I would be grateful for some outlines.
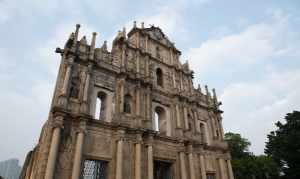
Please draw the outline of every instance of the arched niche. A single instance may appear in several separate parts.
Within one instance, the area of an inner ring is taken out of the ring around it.
[[[129,114],[133,113],[132,112],[132,98],[130,94],[126,94],[124,97],[123,108],[123,112]]]

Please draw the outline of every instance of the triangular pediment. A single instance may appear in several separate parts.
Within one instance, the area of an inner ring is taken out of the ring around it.
[[[151,26],[151,27],[144,30],[148,33],[151,38],[155,40],[160,42],[161,43],[165,44],[165,45],[170,47],[174,47],[174,45],[162,31],[159,27]]]

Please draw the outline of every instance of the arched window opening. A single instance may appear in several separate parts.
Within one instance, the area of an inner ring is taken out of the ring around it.
[[[165,136],[167,129],[167,125],[166,114],[165,110],[161,107],[157,106],[155,109],[154,114],[154,129],[155,131],[159,131],[161,133],[159,134],[164,134]]]
[[[156,71],[156,79],[157,85],[163,87],[163,73],[161,69],[159,68],[157,68]]]
[[[103,92],[99,92],[97,96],[96,105],[95,115],[95,119],[101,120],[105,120],[105,116],[106,104],[106,97],[107,95]]]
[[[205,127],[203,123],[200,123],[200,133],[201,141],[204,142],[205,142]]]
[[[132,99],[131,96],[128,94],[127,93],[124,97],[124,104],[123,109],[125,113],[129,113],[130,115],[131,111],[131,105],[132,101],[131,103]]]

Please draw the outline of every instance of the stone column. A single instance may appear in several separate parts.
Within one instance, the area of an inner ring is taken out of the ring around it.
[[[181,71],[180,72],[180,91],[184,91],[183,84],[183,75]]]
[[[117,151],[116,166],[116,179],[122,179],[122,173],[123,157],[123,139],[119,139],[119,141],[117,143]]]
[[[181,179],[187,179],[186,167],[185,162],[185,153],[183,152],[181,152],[179,153],[180,157],[180,167],[181,175]]]
[[[187,109],[188,108],[184,106],[183,108],[184,112],[184,119],[185,125],[185,129],[189,129],[188,118]]]
[[[95,32],[93,32],[92,37],[91,45],[90,46],[90,50],[89,59],[94,59],[94,52],[96,40],[96,37],[97,33]]]
[[[149,77],[150,73],[149,75],[149,59],[148,55],[146,55],[145,62],[145,73],[146,77]]]
[[[146,35],[145,40],[145,48],[147,54],[148,52],[148,35]]]
[[[177,103],[175,107],[176,113],[176,119],[177,127],[180,128],[181,128],[181,122],[180,115],[179,106]]]
[[[140,53],[141,52],[137,51],[136,64],[136,71],[139,76],[140,73]]]
[[[172,73],[173,87],[176,88],[176,75],[175,77],[176,73],[176,71],[177,70],[173,69]]]
[[[224,163],[222,158],[219,158],[218,161],[220,170],[219,171],[220,175],[220,179],[226,179],[225,176],[225,172]]]
[[[122,53],[121,64],[121,68],[125,68],[126,52],[125,53],[126,49],[126,45],[124,44],[122,48]]]
[[[136,137],[138,138],[138,142],[135,145],[135,179],[141,179],[141,145],[142,137],[140,134]]]
[[[195,175],[194,160],[193,155],[192,151],[193,153],[192,146],[193,145],[189,145],[188,148],[189,148],[189,152],[188,156],[189,160],[190,177],[190,179],[196,179]]]
[[[192,78],[190,78],[192,77],[188,78],[189,84],[189,90],[192,95],[193,93],[193,87]]]
[[[105,109],[106,115],[105,113],[105,118],[107,122],[111,122],[112,121],[112,117],[113,105],[112,106],[113,102],[113,94],[108,94],[106,97],[106,105],[105,103],[106,107],[106,111]]]
[[[224,131],[222,123],[222,118],[220,115],[218,119],[220,127],[220,131],[222,139],[224,139]]]
[[[123,112],[123,108],[124,98],[124,84],[125,80],[124,79],[120,79],[120,89],[119,98],[120,96],[119,108],[120,112]]]
[[[81,122],[81,126],[79,130],[77,135],[77,139],[76,143],[74,159],[73,166],[72,175],[72,179],[79,179],[80,177],[81,165],[82,155],[82,151],[84,139],[85,131],[85,122]]]
[[[170,64],[173,65],[173,57],[172,48],[170,48],[169,51]]]
[[[152,145],[148,145],[147,149],[148,159],[148,179],[153,179],[153,147]]]
[[[197,108],[194,112],[194,117],[195,115],[194,120],[195,118],[194,122],[195,120],[196,129],[197,133],[200,133],[201,132],[200,127],[200,122],[198,116],[198,112]]]
[[[137,86],[136,91],[136,115],[139,116],[140,114],[140,88],[141,87]]]
[[[199,159],[200,157],[200,167],[201,175],[201,179],[206,179],[206,174],[205,163],[204,156],[200,154]]]
[[[81,112],[86,112],[87,114],[88,110],[88,96],[89,92],[90,78],[92,71],[92,66],[91,63],[88,67],[86,74],[85,84],[84,87],[83,98],[83,102],[81,108]]]
[[[66,65],[67,65],[65,76],[63,82],[63,86],[61,90],[61,95],[66,95],[68,87],[69,80],[70,78],[72,65],[74,60],[73,60],[72,56],[71,58],[67,59]]]
[[[146,101],[147,105],[146,112],[147,110],[147,119],[151,120],[152,107],[151,102],[151,96],[149,95],[151,95],[149,87],[147,89],[147,97]]]
[[[171,136],[172,131],[171,120],[171,115],[170,114],[171,112],[169,107],[168,110],[164,111],[166,112],[166,130],[167,128],[166,134],[167,136]]]
[[[139,48],[140,46],[140,36],[139,31],[136,35],[136,47]]]
[[[63,117],[61,116],[57,116],[54,120],[54,127],[52,135],[51,143],[49,153],[46,170],[45,177],[45,179],[53,179],[54,177],[55,170],[55,166],[58,154],[60,139],[61,132],[61,128],[63,128]]]
[[[228,158],[228,160],[226,160],[227,164],[228,175],[229,179],[234,179],[233,171],[232,170],[231,162]]]
[[[89,85],[90,81],[91,67],[91,65],[89,65],[85,82],[84,90],[83,99],[84,102],[87,102],[88,98]]]
[[[216,131],[217,127],[215,124],[215,120],[212,116],[212,114],[211,116],[209,112],[211,126],[212,128],[213,139],[214,141],[217,137]]]
[[[78,39],[78,36],[79,32],[80,24],[76,24],[75,36],[74,34],[75,38],[74,39],[75,44],[74,42],[75,45]]]

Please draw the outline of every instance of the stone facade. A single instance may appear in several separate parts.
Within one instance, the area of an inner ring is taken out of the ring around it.
[[[179,59],[181,53],[159,28],[153,26],[145,28],[143,24],[138,28],[135,22],[133,27],[127,35],[125,29],[119,31],[112,44],[112,49],[108,52],[106,41],[100,48],[96,48],[96,33],[93,33],[91,43],[88,44],[85,35],[78,41],[79,25],[76,26],[76,31],[70,35],[63,49],[57,48],[56,52],[61,55],[61,62],[50,112],[49,117],[42,130],[38,144],[28,155],[22,173],[22,178],[29,179],[46,179],[89,178],[86,170],[95,171],[95,163],[101,167],[99,178],[116,179],[212,179],[233,179],[229,153],[227,145],[224,141],[220,105],[214,90],[210,93],[206,85],[204,92],[193,87],[193,73],[190,69],[188,63],[182,64]]]

